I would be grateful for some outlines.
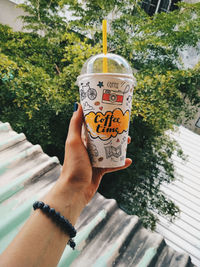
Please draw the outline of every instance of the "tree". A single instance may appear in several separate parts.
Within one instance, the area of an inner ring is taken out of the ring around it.
[[[26,13],[30,15],[28,16],[21,16],[21,17],[25,23],[25,29],[29,29],[33,32],[38,33],[44,35],[52,36],[55,38],[57,34],[60,34],[60,32],[65,30],[66,25],[64,20],[60,14],[62,8],[61,1],[55,0],[26,0],[24,4],[20,4],[19,7],[23,8]]]
[[[199,19],[200,4],[187,5],[182,3],[179,9],[170,13],[162,13],[150,18],[133,0],[123,1],[116,0],[84,1],[84,6],[75,0],[51,1],[41,1],[29,0],[23,7],[30,13],[31,18],[25,17],[28,27],[33,29],[34,33],[13,33],[8,27],[0,26],[0,32],[1,56],[3,60],[0,65],[1,74],[0,79],[1,96],[0,101],[0,112],[2,121],[8,120],[17,131],[23,131],[32,142],[41,144],[44,150],[51,155],[57,154],[62,161],[62,156],[67,125],[72,111],[72,103],[78,99],[78,89],[75,82],[83,63],[88,57],[101,51],[101,22],[107,15],[110,19],[109,50],[125,57],[137,71],[135,75],[137,79],[137,86],[134,93],[132,116],[130,131],[133,140],[128,150],[128,154],[133,160],[133,165],[128,170],[106,176],[101,185],[100,190],[105,196],[115,198],[122,209],[129,213],[139,215],[145,225],[153,229],[157,219],[153,211],[168,216],[172,219],[177,215],[178,209],[160,190],[160,185],[164,182],[171,182],[174,178],[174,170],[172,156],[175,150],[182,157],[181,151],[176,143],[166,134],[166,130],[173,129],[174,124],[190,118],[200,102],[198,91],[200,83],[199,64],[192,69],[184,69],[179,58],[179,51],[188,45],[195,46],[199,39],[200,27]],[[76,20],[64,22],[64,18],[59,18],[58,11],[66,8],[70,9],[77,16]],[[38,35],[38,30],[43,31],[44,36]],[[90,32],[90,39],[84,36]],[[54,21],[61,20],[60,25]]]
[[[75,84],[80,68],[84,61],[94,53],[100,52],[98,46],[93,47],[86,40],[81,41],[79,37],[69,31],[60,36],[59,42],[54,43],[51,38],[43,37],[34,33],[13,32],[9,27],[0,25],[0,45],[1,49],[0,54],[0,118],[3,121],[9,121],[14,129],[19,132],[21,131],[25,133],[28,139],[32,142],[41,144],[45,152],[51,155],[57,155],[62,163],[66,133],[73,109],[72,103],[78,100],[78,90]]]

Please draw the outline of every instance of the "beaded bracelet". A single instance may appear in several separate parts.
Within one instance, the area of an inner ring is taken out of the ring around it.
[[[34,210],[39,209],[50,218],[51,218],[51,220],[59,226],[64,233],[69,235],[70,237],[68,243],[72,249],[74,249],[76,245],[72,238],[76,236],[76,230],[68,220],[53,208],[50,208],[50,206],[41,201],[37,201],[33,204],[33,208]]]

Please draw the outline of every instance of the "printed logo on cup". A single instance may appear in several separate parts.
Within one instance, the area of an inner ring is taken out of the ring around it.
[[[128,109],[124,114],[122,110],[118,108],[113,111],[107,111],[105,114],[101,112],[96,112],[98,113],[92,112],[88,113],[85,117],[85,120],[87,127],[89,133],[92,138],[98,138],[102,140],[107,140],[118,135],[128,131],[129,125],[129,120],[130,114]]]
[[[124,94],[123,92],[119,90],[117,91],[106,89],[103,90],[102,101],[103,103],[114,104],[122,105],[123,101]]]

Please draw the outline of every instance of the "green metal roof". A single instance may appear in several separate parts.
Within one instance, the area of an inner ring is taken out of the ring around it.
[[[132,216],[128,215],[118,208],[115,200],[111,199],[106,199],[97,193],[89,204],[84,209],[76,225],[78,233],[75,239],[77,246],[74,251],[67,246],[59,263],[59,266],[73,266],[77,267],[92,266],[98,267],[111,266],[134,266],[143,267],[145,266],[164,267],[168,266],[173,267],[186,267],[194,266],[191,262],[190,257],[184,253],[177,252],[168,246],[160,234],[150,232],[142,227],[137,216]],[[52,187],[60,172],[61,166],[56,157],[50,157],[44,153],[39,145],[33,145],[25,139],[24,134],[18,134],[12,130],[8,123],[0,123],[0,212],[1,216],[0,221],[0,254],[12,240],[30,214],[32,207],[32,203],[43,195]]]

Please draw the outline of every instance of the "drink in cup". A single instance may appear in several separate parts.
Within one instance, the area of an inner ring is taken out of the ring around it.
[[[80,100],[83,110],[85,121],[85,133],[87,138],[88,150],[93,167],[117,167],[125,165],[129,125],[131,112],[133,91],[135,84],[135,79],[133,76],[131,67],[123,57],[115,54],[107,53],[107,28],[106,19],[103,22],[103,53],[94,56],[88,59],[83,66],[80,76],[78,76],[77,81],[79,88],[80,96]]]
[[[81,74],[77,79],[80,95],[80,100],[83,110],[85,121],[87,141],[88,141],[88,150],[93,167],[117,167],[125,165],[127,142],[130,118],[131,112],[133,91],[135,83],[135,79],[132,74],[132,71],[127,61],[121,56],[114,54],[102,54],[104,53],[89,58],[85,63],[82,69]],[[103,71],[103,65],[106,57],[107,61],[107,69],[105,74]]]

